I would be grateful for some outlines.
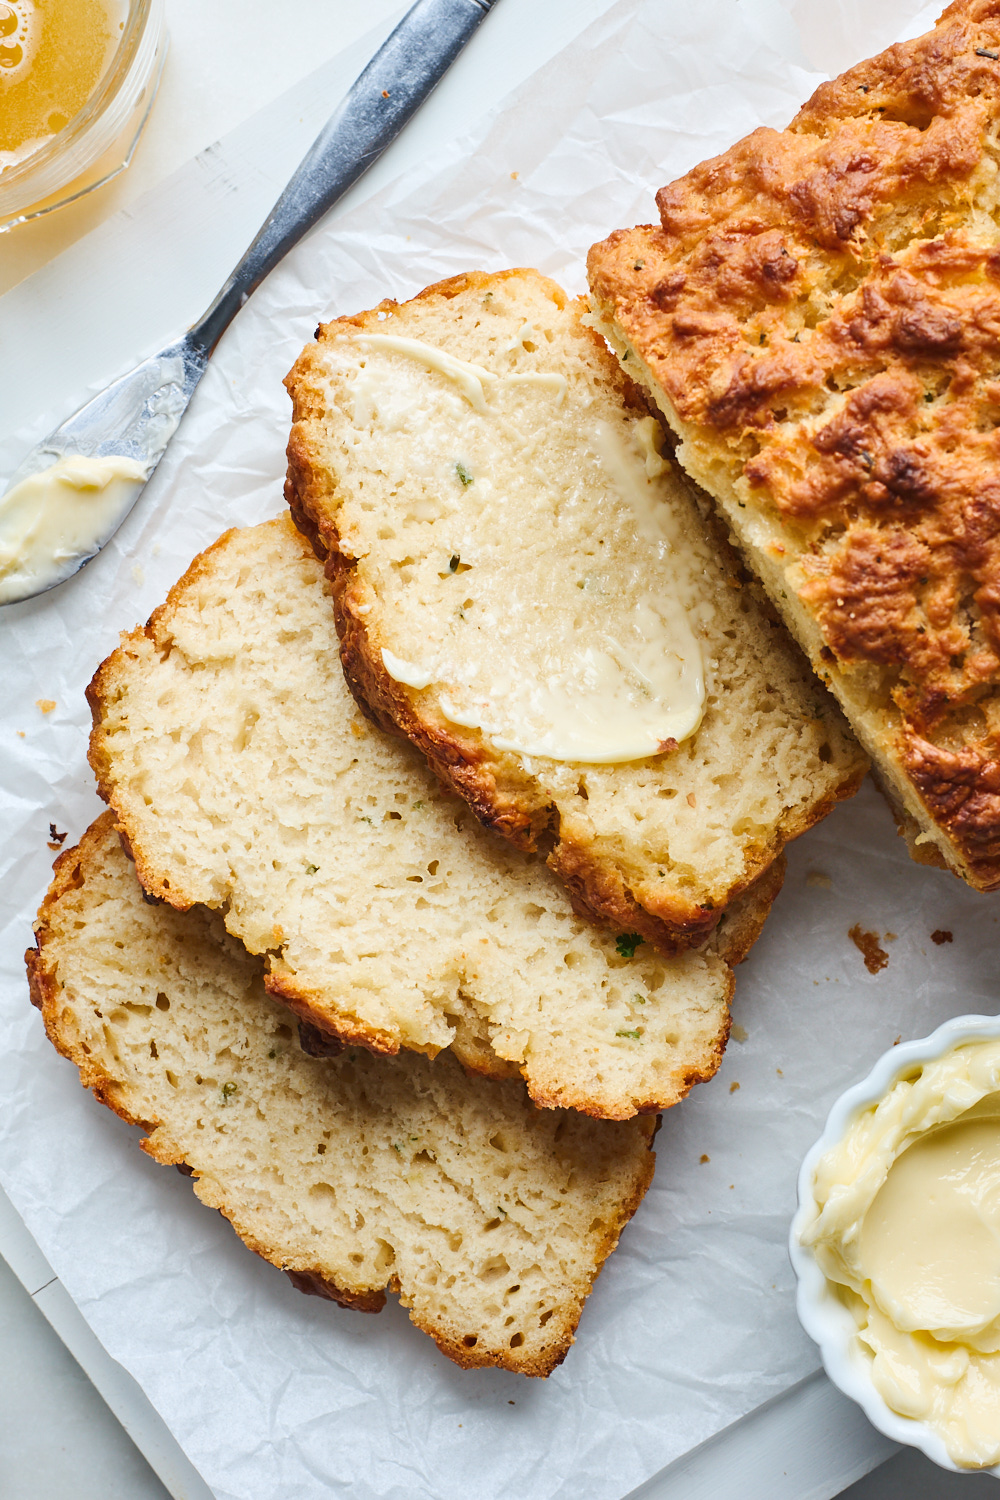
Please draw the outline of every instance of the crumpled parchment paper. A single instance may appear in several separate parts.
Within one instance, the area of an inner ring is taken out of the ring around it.
[[[103,556],[56,594],[2,612],[4,723],[0,736],[3,908],[0,936],[0,1180],[106,1348],[133,1373],[221,1500],[513,1497],[616,1500],[655,1471],[817,1367],[817,1353],[797,1324],[785,1244],[798,1164],[835,1097],[899,1036],[923,1035],[949,1014],[998,1010],[995,950],[1000,903],[910,862],[885,807],[870,786],[792,848],[785,890],[737,985],[734,1037],[719,1075],[663,1119],[654,1185],[598,1282],[568,1361],[544,1384],[493,1371],[462,1373],[448,1364],[395,1304],[373,1319],[306,1298],[241,1246],[226,1222],[195,1203],[189,1184],[140,1155],[136,1136],[80,1090],[71,1067],[54,1055],[28,1002],[21,957],[48,876],[50,819],[74,841],[99,808],[84,755],[89,724],[83,689],[120,630],[147,616],[195,553],[227,528],[279,512],[289,408],[280,381],[320,316],[351,312],[464,269],[533,264],[581,291],[586,247],[615,227],[654,218],[653,190],[760,123],[783,124],[830,69],[920,29],[913,0],[622,0],[492,116],[455,140],[437,161],[314,231],[250,302],[226,337],[179,433],[138,508]],[[890,961],[873,977],[846,933],[855,922],[877,933]],[[63,413],[43,413],[36,432],[9,434],[0,446],[4,470]]]

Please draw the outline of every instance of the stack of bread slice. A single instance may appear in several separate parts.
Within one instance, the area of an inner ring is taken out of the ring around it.
[[[412,1053],[389,1060],[355,1048],[331,1058],[312,1058],[299,1046],[287,1011],[264,991],[261,965],[227,935],[219,917],[202,909],[185,912],[145,901],[108,812],[57,862],[56,877],[39,915],[36,949],[28,954],[31,989],[53,1043],[78,1066],[83,1083],[124,1119],[146,1128],[145,1150],[158,1161],[185,1166],[202,1201],[221,1210],[252,1250],[288,1271],[296,1285],[362,1311],[379,1311],[391,1286],[446,1355],[463,1366],[496,1365],[543,1377],[565,1356],[593,1279],[652,1178],[652,1116],[617,1124],[532,1108],[519,1081],[479,1087],[451,1060],[434,1063]]]
[[[90,754],[101,792],[114,808],[145,891],[184,910],[196,904],[222,910],[228,931],[267,962],[267,989],[327,1035],[389,1055],[408,1048],[433,1056],[450,1047],[465,1065],[493,1077],[521,1073],[535,1101],[614,1119],[674,1104],[696,1080],[714,1074],[727,1036],[732,967],[761,926],[763,902],[748,903],[700,949],[669,957],[577,915],[544,862],[485,831],[407,745],[372,726],[358,710],[341,673],[329,588],[310,546],[287,517],[228,534],[195,562],[145,628],[130,632],[89,688],[96,719]]]
[[[196,560],[145,628],[127,633],[91,683],[91,762],[111,811],[58,864],[28,966],[49,1035],[102,1100],[149,1131],[146,1150],[191,1169],[199,1196],[221,1208],[249,1245],[312,1289],[373,1311],[392,1287],[449,1357],[545,1375],[564,1355],[593,1280],[650,1181],[653,1116],[716,1071],[728,1034],[733,978],[781,885],[783,845],[857,787],[865,761],[827,698],[745,578],[662,445],[662,432],[576,303],[535,272],[467,276],[324,330],[290,377],[295,405],[288,492],[294,515],[226,534]],[[439,673],[414,684],[435,649]]]
[[[763,128],[658,192],[659,223],[616,232],[589,253],[590,280],[600,327],[681,440],[677,455],[690,474],[714,497],[753,569],[820,676],[831,686],[872,760],[915,860],[947,866],[980,891],[1000,888],[1000,461],[997,372],[1000,318],[996,144],[1000,120],[1000,16],[984,0],[957,0],[928,34],[888,49],[820,87],[784,132]]]

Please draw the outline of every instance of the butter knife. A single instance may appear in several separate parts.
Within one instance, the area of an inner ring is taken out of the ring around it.
[[[417,0],[361,73],[304,158],[246,252],[203,317],[182,337],[111,384],[52,432],[25,457],[0,498],[0,534],[3,526],[4,506],[21,482],[71,458],[130,460],[145,476],[120,485],[121,501],[102,516],[96,534],[35,570],[0,572],[0,605],[28,599],[62,583],[100,552],[131,511],[176,430],[214,350],[235,315],[278,262],[381,156],[435,87],[497,0]]]

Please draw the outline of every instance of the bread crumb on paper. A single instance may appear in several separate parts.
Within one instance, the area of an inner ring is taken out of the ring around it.
[[[944,929],[935,929],[931,934],[931,939],[934,944],[939,946],[954,942],[953,934],[950,930]]]
[[[739,1043],[745,1043],[748,1038],[748,1032],[742,1025],[734,1024],[731,1029],[731,1035],[732,1039]]]
[[[710,1162],[710,1157],[706,1154],[702,1154],[699,1159],[699,1164],[706,1164]]]
[[[876,933],[863,930],[858,922],[848,931],[848,936],[861,953],[866,967],[871,974],[876,975],[887,966],[889,959],[887,952],[880,944]]]
[[[730,1085],[729,1091],[731,1095],[740,1089],[740,1085],[738,1081],[733,1081]]]
[[[46,715],[54,711],[57,705],[55,700],[49,699],[40,699],[36,701],[36,706],[42,713]]]

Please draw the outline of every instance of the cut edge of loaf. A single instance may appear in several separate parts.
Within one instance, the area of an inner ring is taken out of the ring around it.
[[[547,862],[567,888],[575,912],[604,926],[634,930],[666,956],[702,946],[716,929],[723,911],[739,900],[760,914],[755,931],[732,962],[740,961],[759,931],[782,876],[778,871],[776,888],[767,873],[787,845],[829,814],[836,804],[856,793],[867,767],[859,751],[838,784],[810,804],[791,808],[766,837],[744,844],[744,873],[708,904],[674,891],[658,896],[656,911],[638,901],[621,870],[562,826],[557,806],[522,768],[520,758],[488,746],[483,734],[444,727],[418,711],[413,690],[391,678],[370,639],[366,601],[355,597],[358,560],[344,555],[335,523],[325,517],[323,502],[337,487],[306,427],[316,405],[311,384],[315,344],[306,348],[285,382],[294,403],[284,495],[293,519],[323,563],[330,581],[345,678],[360,708],[384,731],[403,736],[420,749],[436,775],[466,801],[480,821],[525,850],[544,850]],[[529,278],[548,293],[560,311],[573,300],[556,284],[533,270],[521,268],[493,274],[471,271],[431,285],[402,305],[388,298],[369,311],[341,318],[319,328],[384,326],[385,316],[404,306],[489,287],[499,280]],[[712,535],[720,557],[734,574],[739,570],[734,552],[681,470],[675,473]],[[624,370],[618,369],[620,400],[628,409],[656,410]],[[607,359],[605,339],[584,321],[579,330]],[[736,927],[747,937],[752,927],[742,916]],[[507,786],[499,788],[494,767],[502,769]],[[798,661],[797,647],[786,642]]]
[[[848,675],[839,670],[827,649],[817,622],[788,584],[784,570],[780,528],[761,517],[752,517],[739,498],[725,463],[704,463],[696,426],[685,421],[620,322],[613,305],[595,293],[591,300],[595,325],[619,358],[649,394],[652,403],[667,422],[678,440],[677,452],[687,471],[714,503],[731,536],[814,673],[837,700],[870,763],[876,784],[887,802],[914,862],[948,870],[980,891],[996,889],[1000,876],[993,868],[981,875],[969,865],[963,851],[921,801],[915,786],[897,762],[891,730],[886,736],[873,733],[866,714],[860,711]],[[615,232],[619,238],[629,233],[657,232],[657,226],[636,226],[636,230]]]
[[[528,1376],[545,1378],[563,1361],[570,1348],[586,1300],[601,1269],[642,1200],[652,1179],[655,1163],[653,1142],[659,1122],[648,1118],[605,1128],[636,1133],[630,1187],[616,1201],[612,1218],[593,1247],[585,1285],[570,1296],[561,1324],[554,1318],[541,1347],[520,1356],[517,1348],[483,1347],[463,1333],[459,1324],[424,1317],[395,1274],[386,1275],[383,1286],[351,1288],[340,1283],[321,1259],[286,1255],[280,1246],[262,1239],[249,1227],[223,1186],[200,1172],[171,1138],[167,1121],[147,1118],[132,1105],[127,1083],[107,1070],[83,1044],[64,1001],[58,962],[51,951],[59,942],[56,926],[60,901],[80,889],[118,847],[114,813],[109,810],[96,819],[75,848],[63,851],[53,864],[53,879],[41,905],[35,927],[35,946],[24,953],[31,1001],[41,1013],[46,1034],[58,1053],[76,1066],[83,1086],[122,1120],[147,1132],[140,1148],[161,1165],[174,1165],[190,1178],[198,1199],[223,1214],[249,1249],[287,1275],[297,1290],[357,1311],[376,1313],[385,1306],[387,1289],[400,1297],[414,1324],[429,1335],[442,1353],[464,1369],[499,1367]],[[192,920],[205,915],[200,908],[190,912]],[[601,1131],[604,1126],[589,1124],[583,1128]]]

